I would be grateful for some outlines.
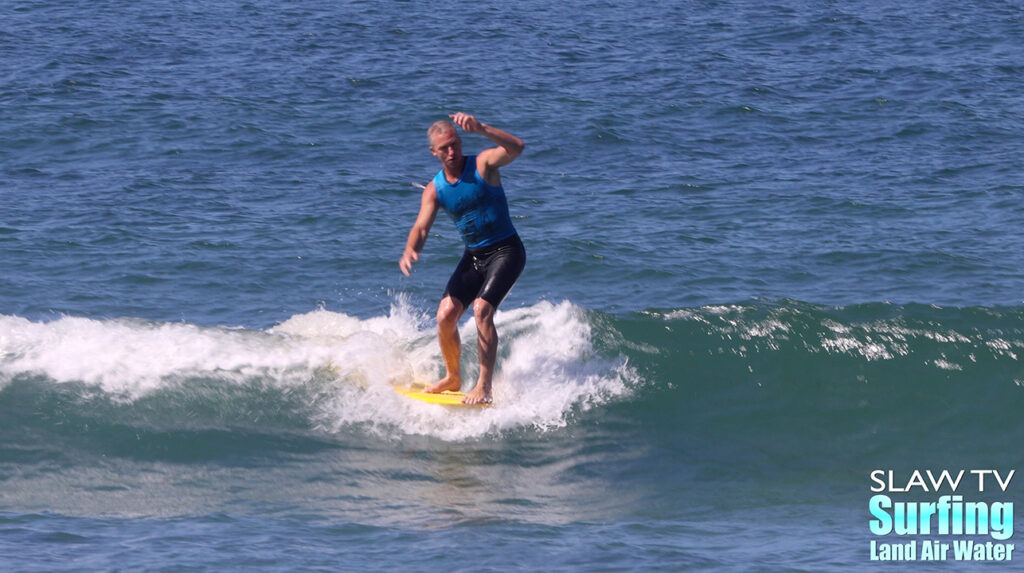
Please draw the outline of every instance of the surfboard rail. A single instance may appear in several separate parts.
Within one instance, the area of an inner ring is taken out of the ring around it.
[[[407,387],[399,386],[393,386],[394,390],[398,393],[406,397],[427,403],[445,406],[472,407],[490,407],[492,403],[466,404],[462,402],[466,395],[465,393],[456,391],[446,391],[439,393],[425,393],[422,386]]]

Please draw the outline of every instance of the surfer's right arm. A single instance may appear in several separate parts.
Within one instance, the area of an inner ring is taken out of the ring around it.
[[[412,264],[417,261],[439,209],[436,191],[432,180],[424,189],[421,199],[421,206],[418,216],[409,233],[404,251],[399,262],[400,269],[406,276],[410,276]]]

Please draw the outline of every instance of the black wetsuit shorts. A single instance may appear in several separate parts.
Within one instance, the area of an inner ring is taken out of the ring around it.
[[[525,267],[526,257],[525,249],[518,235],[514,235],[495,244],[478,248],[467,248],[460,262],[453,273],[446,287],[444,295],[451,296],[462,303],[464,308],[471,308],[473,301],[478,298],[482,298],[496,308],[505,297]]]

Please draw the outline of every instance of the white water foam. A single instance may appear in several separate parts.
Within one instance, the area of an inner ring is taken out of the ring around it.
[[[43,377],[55,383],[80,383],[98,388],[116,400],[132,401],[172,385],[186,385],[195,380],[238,385],[257,380],[262,384],[281,388],[314,387],[311,426],[325,432],[339,432],[352,425],[371,428],[378,433],[422,434],[449,440],[462,440],[518,428],[545,429],[567,425],[573,413],[627,394],[637,378],[620,357],[599,357],[594,349],[592,326],[583,310],[571,304],[542,302],[530,307],[497,312],[496,322],[501,340],[494,389],[495,404],[490,408],[449,408],[412,401],[393,392],[392,385],[435,380],[443,371],[433,321],[411,309],[404,300],[397,301],[388,315],[363,319],[321,309],[296,316],[266,331],[172,323],[155,323],[134,319],[98,320],[68,316],[49,322],[34,322],[15,316],[0,316],[0,389],[19,376]],[[475,326],[470,316],[459,326],[463,342],[463,375],[468,382],[476,378]]]
[[[498,312],[495,319],[500,339],[498,365],[493,387],[494,405],[489,408],[447,408],[403,398],[392,390],[392,384],[434,380],[442,375],[442,361],[432,323],[413,319],[406,311],[393,312],[389,319],[399,318],[400,330],[379,330],[396,350],[382,362],[380,351],[371,356],[368,364],[353,360],[342,367],[342,376],[351,378],[355,375],[369,382],[365,385],[349,385],[342,388],[331,405],[324,410],[320,424],[329,431],[337,431],[349,424],[369,424],[383,432],[396,427],[401,433],[428,435],[448,440],[462,440],[519,428],[549,429],[566,425],[575,409],[585,409],[628,394],[636,378],[623,359],[597,356],[593,348],[591,326],[582,310],[566,302],[556,304],[542,302],[530,307]],[[478,372],[475,325],[470,317],[459,326],[463,345],[463,373],[465,380],[472,381]],[[365,328],[380,328],[373,320],[363,322]],[[305,321],[309,315],[297,318]]]

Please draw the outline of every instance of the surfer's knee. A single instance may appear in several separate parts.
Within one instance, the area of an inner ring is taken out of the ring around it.
[[[485,300],[483,299],[476,299],[474,302],[474,315],[478,324],[482,323],[487,324],[492,324],[495,311],[495,307]]]
[[[462,308],[461,303],[451,297],[445,297],[439,305],[437,313],[437,320],[439,324],[448,325],[452,325],[457,323],[464,309]]]

